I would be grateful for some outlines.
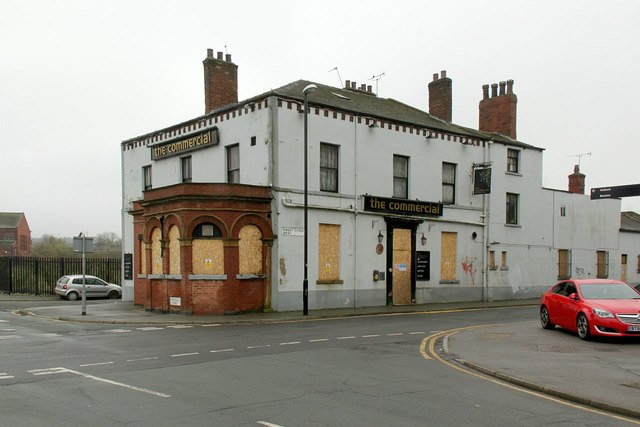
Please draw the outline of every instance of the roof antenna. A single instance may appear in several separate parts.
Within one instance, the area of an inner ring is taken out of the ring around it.
[[[228,46],[224,45],[225,51],[225,55],[227,55],[228,54],[227,47]]]
[[[580,167],[580,163],[581,157],[586,156],[590,156],[593,154],[590,152],[586,152],[588,153],[582,153],[574,155],[570,155],[566,157],[577,157],[578,159],[578,170]]]
[[[367,80],[375,80],[376,84],[376,95],[378,95],[378,81],[386,74],[383,72],[377,75],[373,75],[370,79]]]
[[[339,71],[337,66],[328,71],[328,72],[335,71],[336,71],[340,82],[340,88],[344,88],[344,87]]]

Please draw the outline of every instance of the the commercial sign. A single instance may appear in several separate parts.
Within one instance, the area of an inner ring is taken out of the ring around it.
[[[401,215],[434,216],[443,216],[443,205],[440,203],[417,201],[402,199],[387,198],[365,195],[364,198],[364,210],[367,211]]]
[[[590,199],[620,198],[625,197],[629,197],[640,196],[640,184],[633,184],[631,185],[616,186],[608,187],[592,188],[591,191]]]
[[[183,154],[195,150],[219,144],[218,129],[219,128],[215,127],[204,132],[194,135],[187,136],[183,138],[171,140],[171,141],[156,145],[151,146],[151,159],[155,160]]]

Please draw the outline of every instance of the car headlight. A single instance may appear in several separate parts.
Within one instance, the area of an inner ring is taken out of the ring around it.
[[[613,314],[608,311],[600,309],[594,308],[593,311],[598,317],[605,318],[614,318]]]

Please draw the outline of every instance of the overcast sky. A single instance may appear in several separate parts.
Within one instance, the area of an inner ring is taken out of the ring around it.
[[[207,48],[228,52],[238,67],[240,101],[302,78],[339,87],[341,79],[376,85],[371,77],[385,73],[378,81],[378,95],[428,110],[427,86],[433,74],[445,69],[453,81],[453,122],[477,129],[482,85],[512,79],[518,100],[517,135],[520,141],[544,148],[543,186],[565,190],[579,154],[592,153],[579,158],[587,188],[640,183],[640,47],[640,1],[475,1],[331,1],[179,1],[0,0],[0,142],[2,149],[0,168],[0,211],[25,213],[34,237],[44,235],[71,236],[85,230],[90,236],[109,231],[121,234],[121,141],[204,114],[203,65]],[[640,211],[640,197],[623,199],[622,209]]]

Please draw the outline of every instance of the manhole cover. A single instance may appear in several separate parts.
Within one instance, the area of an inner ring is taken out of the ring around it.
[[[567,353],[574,353],[576,352],[575,348],[570,346],[554,345],[544,345],[540,344],[536,347],[538,347],[538,351],[543,352]]]

